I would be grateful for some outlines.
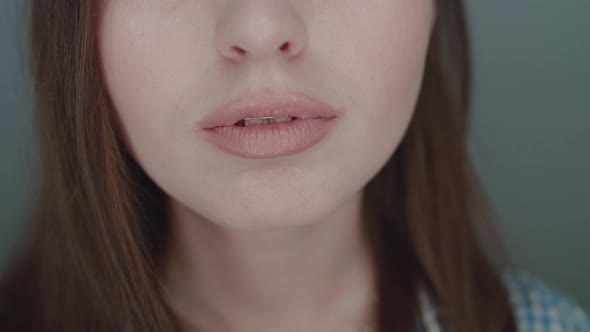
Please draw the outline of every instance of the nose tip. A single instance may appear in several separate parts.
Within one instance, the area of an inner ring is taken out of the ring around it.
[[[227,9],[219,23],[217,31],[217,48],[221,56],[233,62],[254,61],[264,61],[276,58],[290,59],[300,54],[305,47],[306,40],[305,29],[298,16],[285,2],[263,1],[246,1],[239,5],[235,5]]]

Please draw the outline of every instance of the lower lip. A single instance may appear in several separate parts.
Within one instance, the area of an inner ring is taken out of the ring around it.
[[[222,150],[233,155],[245,158],[254,159],[272,158],[300,153],[308,149],[322,141],[330,131],[336,119],[337,118],[315,118],[302,120],[298,119],[293,121],[262,125],[254,125],[245,127],[235,126],[227,126],[201,130],[204,138]]]

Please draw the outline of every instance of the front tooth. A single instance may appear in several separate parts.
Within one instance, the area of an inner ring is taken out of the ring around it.
[[[289,116],[284,116],[286,117],[277,118],[273,117],[251,118],[244,118],[243,120],[244,126],[247,126],[259,124],[271,124],[283,122],[291,121],[294,119],[293,118]]]

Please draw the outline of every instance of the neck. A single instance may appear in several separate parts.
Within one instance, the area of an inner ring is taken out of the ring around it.
[[[359,194],[325,220],[309,225],[262,231],[238,231],[227,229],[203,219],[176,203],[171,204],[171,241],[164,260],[162,280],[171,306],[185,326],[186,331],[312,331],[358,331],[358,327],[368,318],[374,287],[374,278],[369,251],[361,231],[360,204],[361,198]]]

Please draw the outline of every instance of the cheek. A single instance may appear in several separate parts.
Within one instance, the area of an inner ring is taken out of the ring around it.
[[[114,106],[122,121],[132,149],[136,152],[140,149],[152,150],[159,148],[170,153],[181,146],[178,141],[185,140],[184,132],[179,131],[178,124],[188,122],[194,110],[182,105],[191,105],[191,98],[198,98],[198,93],[202,90],[197,79],[204,76],[197,71],[204,66],[196,65],[204,60],[207,47],[202,45],[206,41],[193,31],[201,31],[205,36],[205,32],[188,20],[166,18],[161,7],[134,5],[108,5],[103,13],[98,28],[99,54],[104,77]],[[187,28],[181,24],[192,24],[192,28]],[[207,20],[196,20],[202,22]]]
[[[160,64],[155,61],[158,57],[153,51],[144,37],[147,32],[143,27],[138,26],[134,19],[126,20],[127,16],[122,12],[114,10],[108,10],[101,18],[98,29],[99,55],[104,78],[112,101],[120,116],[126,132],[132,137],[136,137],[132,132],[136,128],[142,131],[154,130],[149,127],[150,119],[159,118],[157,103],[165,96],[159,94],[164,89],[158,89],[158,85],[162,83],[155,75],[159,69]],[[127,124],[134,124],[130,129]],[[107,8],[113,8],[112,4]]]
[[[353,115],[357,124],[365,124],[359,132],[358,142],[370,142],[375,149],[381,148],[387,153],[396,148],[412,117],[423,78],[425,62],[430,35],[430,22],[428,18],[431,14],[430,1],[412,0],[415,2],[401,1],[383,1],[380,8],[372,8],[370,12],[359,15],[362,19],[355,22],[346,33],[348,46],[341,46],[347,50],[346,57],[349,71],[357,74],[358,90],[358,101]]]

